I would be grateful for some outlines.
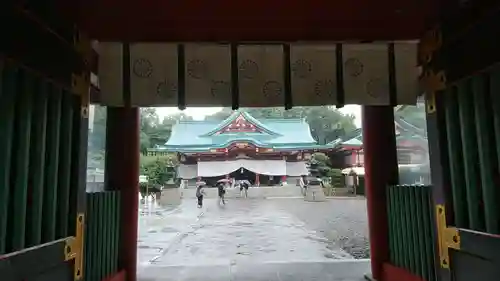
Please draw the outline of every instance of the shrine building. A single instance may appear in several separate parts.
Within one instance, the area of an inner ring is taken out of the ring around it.
[[[427,135],[425,125],[425,111],[423,108],[418,112],[418,116],[414,116],[408,120],[402,113],[403,106],[400,106],[395,109],[394,120],[395,135],[398,165],[421,165],[425,166],[429,164]],[[364,167],[363,135],[362,130],[358,128],[329,143],[333,149],[328,155],[330,158],[332,167],[342,169],[349,167]],[[419,102],[419,106],[424,107],[423,102]]]
[[[177,177],[188,181],[191,186],[196,180],[202,180],[211,185],[223,178],[248,179],[253,185],[274,185],[286,182],[295,184],[298,177],[309,174],[305,163],[314,152],[326,152],[332,148],[327,145],[319,145],[311,135],[309,124],[303,119],[256,119],[247,112],[239,110],[233,112],[228,118],[221,122],[213,121],[180,121],[173,126],[171,136],[164,146],[148,150],[149,154],[161,154],[165,152],[177,152],[179,163]]]

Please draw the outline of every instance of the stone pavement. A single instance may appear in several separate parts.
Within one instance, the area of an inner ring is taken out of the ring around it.
[[[304,209],[304,203],[314,210],[313,203],[297,199],[231,199],[226,206],[219,206],[216,199],[207,199],[202,209],[198,209],[194,200],[183,200],[175,206],[144,205],[140,221],[138,259],[138,275],[140,281],[201,280],[253,280],[257,281],[286,280],[325,280],[346,281],[363,280],[363,274],[369,272],[369,260],[358,260],[344,250],[336,243],[315,230],[297,216],[289,209]],[[310,216],[316,215],[311,211]]]
[[[248,195],[249,198],[260,199],[282,197],[290,198],[291,197],[297,197],[302,198],[303,196],[301,188],[297,186],[293,185],[286,185],[284,186],[263,186],[257,187],[253,186],[249,188]],[[167,196],[181,196],[185,199],[194,198],[196,197],[196,188],[189,188],[185,189],[174,189],[164,190],[163,192]],[[239,188],[227,188],[225,198],[242,198]],[[205,197],[208,198],[218,198],[218,193],[217,188],[205,188],[204,190],[206,194]],[[178,194],[181,193],[182,195]]]

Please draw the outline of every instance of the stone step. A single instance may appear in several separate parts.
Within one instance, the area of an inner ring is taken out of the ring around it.
[[[328,280],[335,281],[359,281],[364,280],[364,275],[370,273],[370,264],[369,260],[334,260],[330,261],[308,261],[274,262],[258,263],[241,261],[228,264],[186,265],[172,266],[158,266],[152,265],[142,270],[138,273],[138,281],[182,281],[186,280],[195,281],[234,281],[294,281],[311,280],[324,281]]]

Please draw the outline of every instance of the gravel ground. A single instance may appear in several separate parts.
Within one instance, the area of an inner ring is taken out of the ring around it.
[[[306,202],[300,199],[271,199],[274,205],[294,215],[306,224],[308,228],[314,230],[325,238],[331,243],[335,244],[356,258],[369,258],[368,221],[367,223],[366,202],[365,198],[336,198],[321,202]]]
[[[272,199],[228,199],[227,205],[221,206],[216,199],[209,199],[204,202],[203,208],[197,209],[195,200],[182,200],[175,204],[141,204],[141,212],[139,224],[138,267],[139,281],[197,281],[201,280],[234,281],[240,280],[249,281],[299,281],[309,280],[356,281],[363,280],[363,275],[370,272],[368,256],[368,232],[365,200],[357,198],[330,199],[325,202],[307,202],[300,198],[276,198]]]

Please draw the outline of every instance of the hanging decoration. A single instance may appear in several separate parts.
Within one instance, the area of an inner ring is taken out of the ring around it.
[[[285,106],[289,108],[291,104],[304,106],[357,104],[362,105],[394,105],[399,104],[412,105],[416,103],[419,90],[418,84],[417,49],[417,42],[349,44],[327,43],[234,44],[196,43],[183,44],[177,43],[140,43],[126,44],[114,42],[99,43],[99,83],[101,90],[101,100],[103,105],[118,106],[125,104],[126,99],[134,106],[225,106],[249,107],[264,106],[274,107]],[[255,130],[245,124],[236,125],[235,130]],[[123,94],[130,91],[130,98]],[[125,77],[124,72],[130,74]]]

